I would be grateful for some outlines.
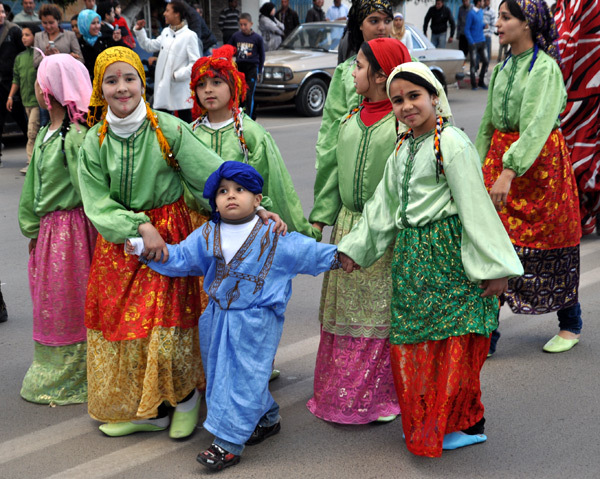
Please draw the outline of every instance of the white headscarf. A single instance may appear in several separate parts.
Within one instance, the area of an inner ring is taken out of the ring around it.
[[[441,84],[436,78],[429,68],[425,64],[418,62],[408,62],[397,66],[388,77],[386,84],[386,91],[389,98],[390,96],[390,85],[396,75],[402,72],[409,72],[419,76],[429,83],[436,90],[439,101],[436,107],[436,115],[441,116],[448,120],[452,118],[452,114],[447,97]]]

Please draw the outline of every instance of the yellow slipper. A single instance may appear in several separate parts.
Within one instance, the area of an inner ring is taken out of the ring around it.
[[[579,339],[567,339],[563,338],[558,335],[556,335],[548,341],[543,347],[543,351],[550,353],[559,353],[568,351],[574,347],[579,341]]]

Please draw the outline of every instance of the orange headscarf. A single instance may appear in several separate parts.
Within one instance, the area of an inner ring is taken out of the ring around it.
[[[247,85],[245,79],[245,75],[239,71],[233,57],[236,51],[235,47],[229,45],[225,45],[221,47],[213,50],[212,56],[204,57],[197,60],[192,68],[191,80],[190,84],[191,96],[194,102],[192,113],[194,119],[206,114],[206,109],[199,103],[196,93],[196,87],[200,80],[205,76],[209,76],[213,78],[216,76],[222,79],[230,86],[231,97],[228,107],[233,110],[239,108],[240,103],[244,101],[246,97]]]

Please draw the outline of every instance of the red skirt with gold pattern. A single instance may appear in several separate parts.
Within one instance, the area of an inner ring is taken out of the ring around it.
[[[481,402],[480,371],[486,359],[490,343],[489,337],[472,333],[466,335],[450,337],[440,341],[428,341],[412,344],[391,344],[391,365],[399,403],[402,414],[402,424],[407,447],[411,453],[421,456],[441,457],[444,435],[453,432],[465,430],[474,425],[483,418],[484,408]]]
[[[580,243],[581,233],[578,196],[576,183],[566,144],[562,134],[559,130],[553,130],[536,160],[526,173],[512,181],[506,204],[499,213],[501,219],[514,245],[544,250],[576,246]],[[517,132],[504,133],[496,130],[491,141],[491,145],[483,167],[485,185],[489,192],[503,169],[503,157],[508,148],[520,137]]]
[[[160,275],[138,261],[138,257],[125,254],[123,245],[109,242],[99,235],[93,258],[87,292],[85,311],[85,324],[87,328],[102,332],[105,339],[109,341],[129,340],[147,337],[154,327],[177,327],[183,329],[196,327],[200,315],[202,311],[198,278],[194,277],[172,278]],[[193,231],[187,207],[182,197],[176,202],[146,212],[151,222],[167,244],[178,244]]]

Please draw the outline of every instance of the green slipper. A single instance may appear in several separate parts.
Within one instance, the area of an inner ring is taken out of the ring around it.
[[[151,432],[162,431],[166,429],[168,425],[164,426],[159,426],[155,424],[149,423],[119,422],[121,423],[108,423],[100,425],[99,428],[105,435],[112,437],[119,437],[128,435],[139,432]]]
[[[579,341],[579,339],[567,339],[563,338],[558,335],[556,335],[548,341],[543,347],[543,351],[550,353],[559,353],[568,351],[574,347]]]
[[[169,437],[173,439],[181,439],[190,436],[194,431],[198,422],[198,418],[202,395],[196,392],[197,397],[195,405],[191,410],[184,412],[178,411],[176,408],[173,414],[169,431]]]
[[[393,414],[392,415],[386,416],[382,416],[377,418],[376,422],[383,423],[387,423],[392,421],[396,419],[397,417],[397,415]]]
[[[269,379],[269,383],[270,382],[280,377],[280,370],[276,369],[273,369]]]

